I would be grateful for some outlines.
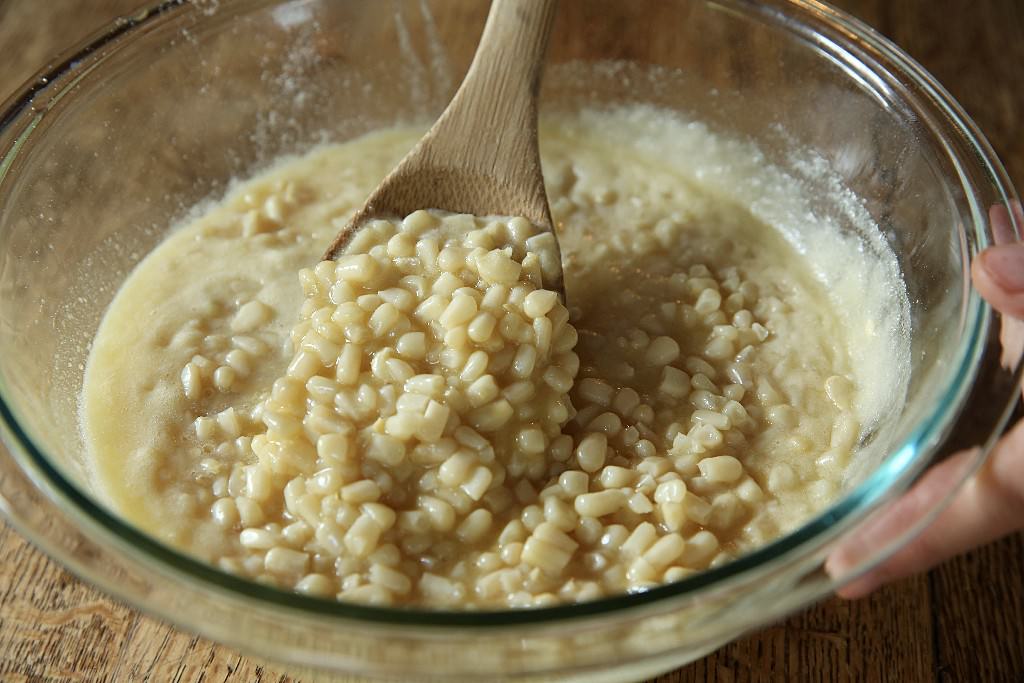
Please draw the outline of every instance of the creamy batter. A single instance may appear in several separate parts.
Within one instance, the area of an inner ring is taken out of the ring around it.
[[[234,573],[300,592],[382,604],[405,603],[453,607],[540,605],[643,589],[729,560],[793,528],[834,500],[863,428],[875,421],[898,386],[880,386],[878,368],[898,364],[898,348],[868,369],[852,359],[891,330],[867,320],[873,307],[829,299],[811,268],[777,229],[755,218],[748,197],[731,195],[692,158],[674,158],[666,141],[692,139],[720,155],[722,143],[704,130],[649,109],[554,116],[541,127],[544,170],[562,250],[568,310],[546,293],[524,221],[422,213],[368,232],[350,250],[351,260],[314,266],[325,245],[423,131],[413,128],[386,130],[290,159],[233,189],[220,204],[176,231],[129,276],[100,326],[87,369],[82,404],[84,430],[104,493],[123,516],[166,541]],[[514,273],[506,283],[494,279],[502,248]]]

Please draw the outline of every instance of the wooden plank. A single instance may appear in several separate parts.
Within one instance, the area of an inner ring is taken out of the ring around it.
[[[914,681],[926,680],[934,669],[931,635],[930,595],[927,577],[916,577],[880,591],[865,600],[854,602],[830,599],[809,610],[733,643],[700,661],[657,679],[657,683],[708,683],[712,681],[734,681],[738,683],[759,683],[763,681],[793,680],[838,683],[881,680]]]
[[[1024,680],[1024,535],[1017,534],[997,544],[987,546],[936,569],[930,576],[933,589],[932,609],[934,621],[936,672],[939,680],[951,682],[971,679],[989,681]]]

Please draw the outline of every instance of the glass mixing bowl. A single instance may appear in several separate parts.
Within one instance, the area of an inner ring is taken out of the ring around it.
[[[886,445],[861,458],[837,503],[792,533],[724,566],[642,593],[546,609],[456,613],[365,607],[296,596],[227,575],[167,548],[122,521],[94,495],[78,427],[77,399],[90,340],[121,280],[191,206],[222,194],[230,180],[323,140],[342,140],[391,122],[428,121],[440,112],[468,64],[486,12],[485,2],[441,0],[246,0],[223,2],[167,2],[123,19],[55,62],[4,105],[0,126],[0,425],[8,453],[0,455],[0,506],[18,530],[81,577],[152,614],[247,652],[301,667],[370,676],[480,678],[586,674],[590,680],[634,680],[678,666],[751,629],[819,598],[887,556],[938,511],[925,509],[902,537],[880,546],[848,575],[830,578],[821,568],[827,554],[938,461],[967,446],[979,447],[950,484],[955,488],[973,471],[1007,419],[1019,378],[1020,353],[999,344],[1008,324],[970,289],[969,266],[981,248],[1020,237],[1022,225],[1004,208],[1016,200],[1005,173],[986,141],[944,90],[907,56],[867,27],[815,0],[563,0],[556,26],[542,100],[547,108],[643,101],[676,110],[726,134],[754,142],[770,162],[800,182],[816,213],[856,236],[849,206],[836,201],[836,185],[854,191],[897,255],[911,304],[912,366],[905,404],[871,443]],[[987,217],[992,206],[1002,220],[994,231]]]

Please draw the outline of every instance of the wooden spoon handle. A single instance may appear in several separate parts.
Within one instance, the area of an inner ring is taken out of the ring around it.
[[[476,53],[463,83],[436,123],[378,187],[331,244],[323,258],[332,259],[343,251],[354,232],[370,217],[401,218],[418,209],[432,208],[481,216],[506,215],[525,217],[543,230],[553,231],[541,170],[537,138],[537,99],[544,59],[558,0],[494,0]]]
[[[450,107],[453,119],[469,123],[468,113],[491,112],[498,116],[527,115],[535,110],[545,55],[557,7],[558,0],[493,0],[478,48],[465,78]],[[471,119],[486,122],[494,119]],[[517,131],[517,126],[506,126]]]
[[[433,161],[522,187],[535,184],[541,179],[537,137],[537,99],[546,51],[559,0],[494,0],[476,53],[463,82],[450,104],[430,132],[430,146],[435,153],[450,149],[458,158],[443,160],[435,156]],[[531,187],[531,192],[539,195],[537,209],[523,212],[536,222],[546,224],[551,220],[537,212],[542,204],[546,214],[546,201],[542,183],[539,188]]]

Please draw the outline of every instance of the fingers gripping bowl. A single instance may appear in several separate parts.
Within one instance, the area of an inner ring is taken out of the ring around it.
[[[5,254],[0,276],[0,360],[6,457],[2,488],[7,516],[39,545],[100,586],[187,628],[275,659],[332,670],[396,676],[425,670],[470,676],[601,669],[611,678],[635,678],[680,664],[745,630],[827,593],[834,585],[818,569],[829,548],[955,446],[985,444],[1004,419],[1019,359],[999,361],[1000,319],[967,288],[970,259],[995,238],[985,220],[987,208],[1014,196],[988,146],[938,87],[910,61],[854,22],[814,5],[715,3],[563,3],[542,98],[551,115],[624,105],[652,105],[744,147],[752,167],[777,169],[806,202],[802,209],[870,254],[880,246],[862,226],[873,224],[894,258],[909,300],[909,358],[904,401],[876,430],[861,434],[862,448],[835,501],[780,539],[716,568],[646,591],[551,608],[465,612],[377,608],[299,596],[232,576],[185,556],[122,521],[104,505],[85,465],[77,408],[85,361],[102,315],[128,273],[193,206],[223,197],[232,178],[247,177],[283,155],[304,152],[318,143],[349,140],[384,126],[428,121],[440,111],[470,56],[485,10],[483,6],[314,2],[169,5],[119,24],[10,102],[4,118],[0,232]],[[765,199],[753,208],[768,218],[786,209]],[[650,41],[669,26],[678,40]],[[879,548],[868,567],[892,548]],[[966,422],[981,436],[967,439]]]

